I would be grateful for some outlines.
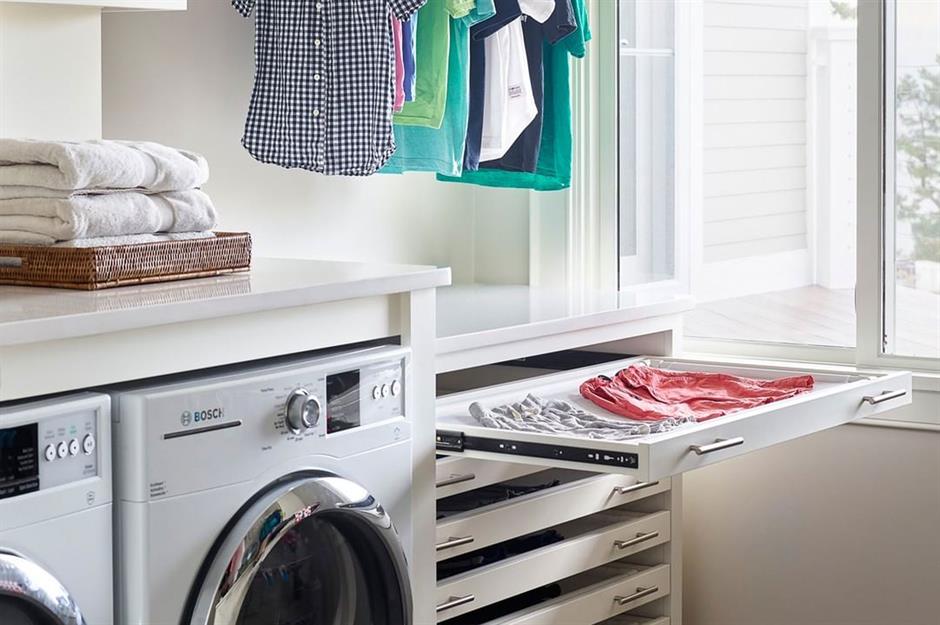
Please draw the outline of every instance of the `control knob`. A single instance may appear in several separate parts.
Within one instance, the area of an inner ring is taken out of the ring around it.
[[[315,427],[319,421],[321,408],[320,402],[305,389],[297,389],[290,394],[286,406],[286,416],[287,426],[293,434],[300,434],[311,428]]]

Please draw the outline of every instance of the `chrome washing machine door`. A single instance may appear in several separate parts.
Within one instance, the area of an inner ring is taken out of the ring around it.
[[[261,493],[234,517],[220,536],[204,564],[184,612],[183,625],[411,625],[411,594],[405,556],[389,515],[367,490],[350,480],[327,474],[310,472],[288,475]]]
[[[64,586],[50,573],[34,562],[17,554],[0,551],[0,622],[4,625],[87,625],[75,600]]]

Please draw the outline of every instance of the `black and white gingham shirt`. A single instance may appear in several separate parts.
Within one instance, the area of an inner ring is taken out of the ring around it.
[[[232,0],[233,6],[246,18],[256,6],[255,81],[242,143],[255,159],[288,167],[297,167],[332,175],[370,175],[382,167],[395,148],[392,126],[394,90],[394,53],[389,10],[399,19],[405,20],[427,0]]]

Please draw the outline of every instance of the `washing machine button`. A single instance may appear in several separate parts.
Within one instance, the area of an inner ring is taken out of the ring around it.
[[[381,387],[377,385],[373,387],[372,392],[372,397],[375,401],[376,400],[380,399],[382,396],[382,392]]]
[[[67,442],[63,441],[58,444],[57,449],[57,453],[59,458],[64,458],[68,456],[69,450],[69,446]]]
[[[391,385],[391,392],[392,396],[398,396],[401,391],[401,384],[398,380],[394,380]]]
[[[55,460],[57,456],[56,447],[54,444],[50,444],[45,447],[44,452],[44,456],[47,461],[51,461]]]
[[[383,398],[388,397],[390,394],[390,388],[388,384],[383,384],[381,388],[381,394]]]
[[[72,456],[77,456],[80,450],[80,445],[77,439],[74,438],[69,441],[69,454]]]
[[[85,455],[89,455],[93,453],[96,448],[96,442],[95,437],[91,434],[86,434],[82,441],[82,449]]]

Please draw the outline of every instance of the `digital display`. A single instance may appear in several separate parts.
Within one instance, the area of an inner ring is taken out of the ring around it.
[[[359,369],[327,376],[327,433],[333,433],[361,426],[360,400],[360,374]]]
[[[14,428],[0,429],[0,499],[7,498],[39,490],[39,462],[40,456],[38,446],[38,424],[31,424]]]

